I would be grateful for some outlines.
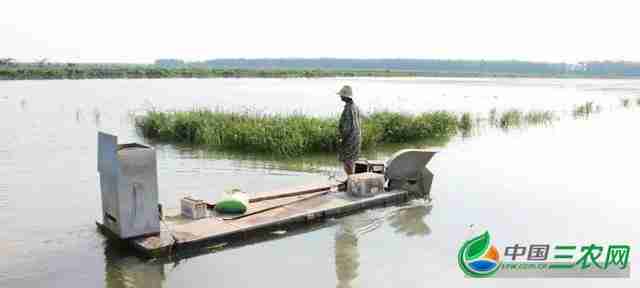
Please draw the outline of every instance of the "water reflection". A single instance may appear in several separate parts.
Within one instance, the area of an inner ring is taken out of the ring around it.
[[[387,217],[390,226],[393,227],[396,233],[409,237],[417,236],[418,237],[423,237],[431,234],[432,230],[425,222],[425,217],[431,213],[432,205],[422,204],[418,204],[406,207],[402,207],[394,211],[391,215]]]
[[[165,280],[165,271],[163,263],[151,262],[145,262],[140,258],[127,252],[128,250],[111,241],[106,240],[104,245],[105,263],[105,286],[115,288],[127,288],[131,287],[142,288],[155,288],[162,287]]]
[[[28,108],[28,103],[26,99],[27,98],[22,98],[20,101],[20,105],[22,113],[23,112],[27,112]]]
[[[372,210],[340,218],[336,221],[337,227],[334,238],[334,246],[335,268],[337,283],[336,287],[351,287],[358,286],[354,283],[361,275],[361,253],[365,248],[360,247],[369,233],[381,233],[389,230],[380,228],[388,224],[392,232],[407,237],[424,237],[430,235],[432,231],[425,221],[427,216],[431,213],[432,206],[427,204],[423,201],[415,200],[406,206]],[[165,287],[167,275],[173,270],[170,266],[177,266],[180,260],[174,259],[144,260],[116,242],[106,240],[104,245],[105,265],[104,281],[106,287]],[[184,258],[215,252],[210,249],[200,250],[191,254],[185,250]],[[288,236],[298,235],[300,233],[309,233],[313,230],[292,230]],[[270,236],[259,240],[255,243],[277,239],[281,237]],[[229,248],[240,248],[252,242],[246,242]],[[326,225],[321,225],[315,228],[326,228]],[[368,239],[378,239],[375,235]]]
[[[363,227],[368,226],[373,220],[367,217],[368,213],[362,213],[350,216],[341,219],[340,225],[336,231],[335,240],[335,245],[334,249],[335,253],[335,263],[336,275],[338,282],[337,287],[343,288],[352,287],[351,282],[357,278],[358,274],[358,267],[360,266],[358,244],[358,230]]]
[[[80,124],[82,121],[83,120],[82,111],[79,107],[78,109],[77,107],[75,115],[76,123]]]
[[[179,156],[180,159],[229,160],[233,161],[233,169],[242,169],[247,168],[253,170],[269,171],[271,173],[276,173],[298,175],[290,172],[305,172],[328,176],[329,179],[344,175],[342,164],[338,161],[337,154],[333,153],[313,153],[298,157],[283,158],[283,157],[266,154],[254,153],[247,153],[243,151],[239,151],[181,144],[173,144],[144,140],[143,141],[148,143],[156,148],[159,152]],[[404,149],[425,149],[435,147],[444,147],[448,142],[452,140],[452,137],[436,137],[436,138],[419,141],[403,143],[390,143],[377,146],[367,150],[362,151],[361,159],[376,160],[385,160],[398,151]]]
[[[367,211],[340,219],[338,227],[336,231],[334,248],[335,256],[336,275],[338,282],[336,286],[340,288],[353,287],[353,281],[358,278],[359,274],[360,259],[359,242],[364,234],[374,231],[380,227],[386,220],[396,233],[409,237],[423,237],[431,234],[432,230],[425,222],[425,217],[431,213],[432,206],[423,201],[415,200],[408,206],[391,208],[382,212],[372,211]]]
[[[100,108],[99,110],[96,106],[93,111],[93,119],[96,126],[100,127],[101,121],[102,118]]]

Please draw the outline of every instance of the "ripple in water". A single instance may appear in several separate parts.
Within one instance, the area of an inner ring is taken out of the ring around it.
[[[6,184],[0,184],[0,208],[4,208],[4,207],[8,206],[9,199],[8,194],[8,185]]]

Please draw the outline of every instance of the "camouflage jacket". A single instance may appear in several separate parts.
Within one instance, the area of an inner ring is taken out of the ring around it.
[[[340,135],[339,156],[339,161],[352,160],[357,160],[361,147],[361,138],[360,115],[359,111],[356,105],[352,103],[346,103],[340,118],[338,127],[338,131]]]

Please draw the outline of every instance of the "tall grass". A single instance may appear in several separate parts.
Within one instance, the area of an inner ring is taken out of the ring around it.
[[[583,117],[588,117],[597,111],[594,106],[594,102],[587,102],[585,103],[577,106],[573,109],[572,113],[574,117],[574,118]]]
[[[506,129],[517,127],[521,125],[522,124],[523,114],[521,111],[514,109],[505,112],[501,115],[498,121],[499,127]]]
[[[621,101],[621,103],[624,108],[628,108],[630,106],[631,102],[632,101],[628,98],[622,98]]]
[[[275,115],[214,111],[206,109],[195,109],[190,111],[171,111],[167,112],[152,110],[136,119],[136,125],[145,137],[157,140],[217,147],[272,154],[289,157],[314,152],[327,152],[336,151],[338,146],[337,118],[321,118],[295,114],[287,115]],[[395,112],[377,112],[362,118],[362,147],[366,149],[381,143],[399,143],[453,135],[457,132],[458,122],[456,115],[449,112],[440,111],[413,115],[408,115]]]
[[[543,110],[539,111],[537,110],[529,111],[525,113],[519,110],[515,109],[511,109],[503,113],[499,117],[494,124],[504,129],[516,128],[525,125],[543,125],[550,124],[556,119],[555,112],[548,110]],[[492,117],[496,118],[495,114],[496,114],[495,110],[491,110],[490,113],[495,115],[491,116],[490,114],[490,122]]]
[[[554,121],[555,117],[555,113],[552,111],[547,110],[545,111],[530,111],[525,114],[524,118],[527,123],[527,124],[534,125],[541,125],[550,124]]]
[[[473,124],[474,121],[471,114],[472,113],[466,112],[462,114],[460,118],[458,127],[464,136],[468,136],[471,132],[472,129],[474,125]]]
[[[189,111],[166,111],[150,110],[144,115],[137,117],[135,123],[145,137],[155,140],[198,145],[244,151],[248,151],[287,157],[299,156],[304,154],[333,152],[337,151],[339,144],[338,119],[334,117],[316,117],[299,114],[280,115],[276,114],[263,114],[256,112],[229,112],[221,110],[194,109]],[[436,139],[443,139],[455,135],[459,130],[463,136],[468,136],[475,125],[480,125],[480,119],[475,119],[471,113],[465,112],[458,116],[454,113],[443,111],[431,112],[414,115],[385,111],[362,116],[362,146],[365,150],[379,144],[398,143],[408,143]],[[547,125],[558,119],[556,113],[550,110],[535,110],[524,112],[514,108],[500,113],[494,108],[489,111],[489,124],[504,129],[518,128],[527,125]],[[586,102],[573,108],[573,117],[587,117],[600,111],[600,106],[595,106],[593,102]],[[636,101],[640,106],[640,97]]]
[[[495,126],[498,123],[497,110],[496,108],[492,108],[489,113],[489,117],[488,119],[490,124]]]

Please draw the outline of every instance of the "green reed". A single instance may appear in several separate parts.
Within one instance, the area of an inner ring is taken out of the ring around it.
[[[458,125],[458,127],[462,133],[465,136],[470,134],[472,129],[474,125],[474,121],[472,116],[470,112],[466,112],[461,115]]]
[[[620,100],[622,105],[624,108],[628,108],[630,106],[631,102],[632,101],[628,98],[623,98]]]
[[[588,117],[594,113],[598,111],[595,109],[594,102],[589,101],[577,106],[573,109],[572,113],[575,118],[582,117]]]
[[[498,120],[498,126],[504,129],[514,128],[520,126],[523,122],[523,113],[520,111],[515,109],[511,109],[501,114]]]
[[[555,117],[555,113],[552,111],[547,110],[545,111],[531,111],[527,112],[524,116],[525,122],[530,125],[541,125],[550,124],[554,121]]]
[[[316,117],[297,114],[280,115],[276,114],[243,113],[204,109],[195,109],[188,111],[163,111],[151,110],[136,119],[136,125],[145,137],[155,140],[208,146],[270,154],[289,157],[316,152],[332,152],[337,151],[339,140],[337,129],[338,119],[334,117]],[[399,143],[454,135],[457,131],[459,123],[455,114],[449,112],[440,111],[411,115],[394,112],[375,112],[362,118],[362,147],[366,149],[382,143]]]

